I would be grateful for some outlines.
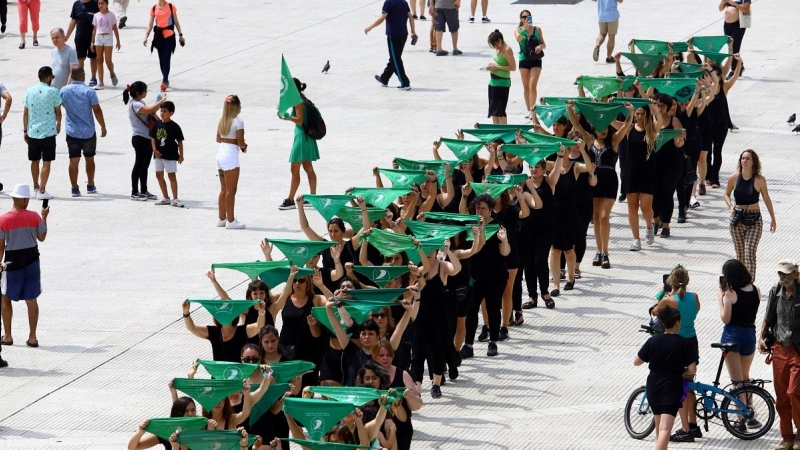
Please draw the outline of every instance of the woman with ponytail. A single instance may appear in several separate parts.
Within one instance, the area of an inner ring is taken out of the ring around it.
[[[130,104],[128,108],[128,115],[132,130],[132,143],[135,153],[135,161],[131,175],[132,183],[131,200],[145,201],[150,200],[156,200],[157,196],[148,192],[147,185],[148,171],[153,155],[150,133],[150,125],[149,120],[151,116],[160,110],[160,106],[168,99],[166,93],[162,93],[161,98],[151,105],[145,105],[144,100],[147,94],[147,85],[141,81],[137,81],[127,86],[123,93],[123,101],[126,105]]]
[[[222,115],[219,121],[216,136],[216,142],[220,143],[216,159],[220,185],[220,191],[218,197],[218,218],[217,227],[224,227],[228,229],[244,229],[245,225],[236,219],[234,210],[240,170],[239,154],[247,152],[247,145],[244,138],[244,126],[243,121],[239,116],[241,109],[241,101],[237,95],[228,95],[224,101]]]
[[[280,211],[296,208],[295,196],[300,184],[300,168],[302,167],[306,174],[308,179],[310,194],[316,194],[316,188],[317,178],[312,163],[320,158],[317,141],[309,135],[306,126],[309,122],[309,113],[305,96],[303,93],[307,85],[296,78],[292,78],[303,101],[294,106],[294,114],[290,117],[278,116],[283,120],[288,120],[296,125],[293,144],[289,159],[290,164],[291,176],[289,195],[279,206]],[[298,206],[303,209],[304,204]]]

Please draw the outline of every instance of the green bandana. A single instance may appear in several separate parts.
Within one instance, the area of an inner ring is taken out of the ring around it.
[[[567,101],[571,100],[576,102],[581,101],[591,101],[590,99],[583,97],[543,97],[543,99],[547,105],[554,106],[562,106],[566,105]],[[540,105],[536,105],[535,108],[539,106]]]
[[[204,429],[207,425],[208,421],[205,417],[176,417],[172,418],[152,418],[148,420],[148,424],[144,430],[164,440],[168,440],[176,430],[187,431],[195,431]]]
[[[691,79],[696,80],[702,77],[706,74],[706,70],[697,70],[699,71],[683,72],[673,72],[669,73],[668,77],[678,79]]]
[[[621,86],[623,91],[625,91],[631,88],[636,80],[636,76],[630,75],[631,76],[626,76],[622,77],[622,82]]]
[[[361,207],[348,207],[346,206],[339,210],[336,215],[352,227],[356,233],[363,228]],[[368,218],[373,222],[386,217],[386,208],[367,208]]]
[[[319,212],[326,221],[330,221],[342,207],[344,207],[350,200],[354,200],[356,196],[348,195],[322,195],[307,194],[303,197],[307,201]]]
[[[267,391],[264,395],[252,408],[249,418],[249,423],[251,428],[289,389],[289,384],[285,383],[281,384],[270,384]],[[251,384],[251,392],[256,390],[261,386],[257,384]]]
[[[366,447],[362,445],[358,445],[330,442],[318,442],[306,440],[290,438],[285,438],[283,439],[304,447],[306,447],[312,450],[350,450],[363,449]]]
[[[404,219],[403,221],[415,236],[419,239],[434,237],[449,239],[465,230],[464,226],[459,226],[428,222]]]
[[[365,276],[375,283],[380,287],[384,287],[393,280],[403,275],[409,271],[407,266],[356,266],[354,265],[352,270]]]
[[[693,36],[689,40],[694,48],[699,51],[718,52],[728,44],[729,40],[728,36],[722,35],[724,36]]]
[[[534,110],[546,127],[551,128],[556,121],[562,117],[567,117],[566,105],[544,105],[538,104],[534,106]]]
[[[403,399],[404,392],[408,389],[406,387],[402,387],[398,388],[394,387],[387,390],[378,390],[379,394],[386,395],[390,398],[391,402],[386,405],[390,410],[391,403]]]
[[[390,257],[406,250],[416,248],[411,237],[403,234],[399,234],[379,229],[371,229],[367,236],[361,236],[361,240],[365,239],[382,254]]]
[[[489,224],[484,227],[484,231],[486,235],[486,240],[489,240],[492,236],[498,232],[500,228],[500,224]],[[470,232],[467,239],[469,241],[474,241],[473,236]]]
[[[463,133],[471,135],[485,143],[493,142],[499,139],[506,143],[515,141],[516,137],[516,129],[512,130],[480,129],[462,129]]]
[[[658,91],[658,92],[673,96],[681,102],[685,102],[693,95],[696,85],[696,80],[692,79],[680,79],[676,78],[656,79],[640,78],[639,81],[646,86],[652,87]]]
[[[392,301],[409,291],[405,288],[388,288],[386,289],[360,289],[347,291],[347,294],[354,299],[360,301]],[[343,301],[347,301],[349,299],[342,299]]]
[[[696,53],[705,57],[718,64],[722,64],[725,59],[734,55],[723,53],[714,52],[700,51],[696,51]]]
[[[674,41],[676,42],[671,42],[673,46],[673,52],[676,53],[680,53],[687,52],[688,50],[688,43],[684,41]]]
[[[337,401],[351,404],[357,408],[369,402],[376,400],[380,397],[379,390],[372,388],[361,387],[333,386],[312,386],[308,389],[312,392]]]
[[[630,60],[642,76],[648,76],[652,74],[660,63],[664,60],[664,55],[658,55],[642,54],[626,53],[624,52],[620,54]]]
[[[597,131],[602,131],[607,129],[611,123],[616,119],[620,112],[626,108],[620,104],[598,103],[578,103],[575,105],[581,114],[583,116],[588,120]]]
[[[335,330],[327,315],[326,307],[312,307],[311,314],[315,319],[332,333],[335,335]],[[345,306],[345,308],[353,320],[357,323],[363,322],[364,318],[369,315],[369,311],[365,313],[361,310],[352,306]],[[347,333],[347,326],[342,321],[337,307],[333,309],[335,315],[345,331],[347,336],[351,337],[353,333]]]
[[[679,69],[683,72],[692,72],[702,70],[704,70],[701,64],[678,62]]]
[[[326,241],[296,240],[281,239],[270,239],[269,241],[277,247],[292,264],[301,267],[303,266],[316,255],[321,252],[336,245],[336,242]]]
[[[567,148],[575,144],[575,141],[567,138],[562,138],[554,136],[544,134],[527,132],[522,132],[522,135],[525,139],[529,145],[536,145],[557,144],[561,143]]]
[[[394,301],[368,301],[348,299],[342,299],[343,302],[347,304],[346,308],[355,308],[362,319],[359,323],[363,323],[373,312],[377,313],[382,308],[387,307],[398,306],[398,303]]]
[[[287,361],[269,364],[270,368],[273,373],[273,377],[279,385],[280,384],[287,383],[296,377],[302,375],[315,369],[315,365],[314,363],[302,360],[294,360],[292,361]]]
[[[227,380],[242,380],[250,377],[258,367],[258,364],[240,363],[236,363],[223,361],[203,360],[197,360],[214,379]]]
[[[481,129],[504,130],[515,130],[520,129],[529,130],[533,128],[532,124],[504,124],[478,123],[476,125],[476,129]]]
[[[610,95],[614,93],[617,93],[620,88],[620,82],[614,77],[605,77],[583,76],[575,82],[577,84],[584,87],[596,99]],[[576,103],[576,107],[580,104],[584,102]]]
[[[561,144],[557,143],[537,143],[533,144],[504,145],[503,148],[506,152],[517,155],[532,166],[551,155],[558,152]],[[568,140],[570,146],[573,145],[576,141]]]
[[[175,378],[172,385],[175,389],[183,392],[198,402],[205,410],[210,411],[222,400],[229,395],[242,390],[242,380],[191,379],[187,378]]]
[[[196,303],[202,305],[220,324],[224,325],[231,324],[233,320],[249,308],[258,303],[258,301],[244,300],[207,300],[187,299],[186,301],[190,303]]]
[[[665,55],[669,54],[668,42],[664,41],[652,40],[642,40],[634,39],[633,41],[635,46],[643,53],[649,55],[656,55],[660,54]]]
[[[282,54],[281,61],[281,66],[280,91],[278,107],[278,112],[282,117],[287,118],[291,116],[293,107],[303,102],[302,98],[299,92],[284,58]]]
[[[178,443],[189,448],[191,450],[240,450],[240,442],[242,438],[238,431],[234,430],[207,430],[205,431],[183,431],[178,436]],[[252,445],[257,438],[257,435],[248,436],[248,447]]]
[[[395,188],[382,188],[356,187],[348,192],[353,195],[363,197],[367,204],[370,204],[377,208],[384,210],[399,197],[400,197],[413,191],[409,188],[403,188],[399,187]],[[359,212],[360,215],[360,208],[357,208]]]
[[[679,136],[684,130],[682,129],[663,129],[658,132],[656,139],[655,152],[659,151],[665,143]]]
[[[629,102],[634,108],[634,110],[640,108],[649,108],[650,100],[646,98],[621,97],[612,99],[611,103],[617,104],[621,104],[624,102]],[[628,114],[628,109],[623,109],[622,113],[626,118]]]
[[[289,265],[289,261],[282,261],[288,264],[284,267],[278,267],[262,273],[258,276],[269,286],[277,286],[287,281],[291,272],[291,268]],[[299,278],[307,276],[314,276],[314,269],[310,268],[300,267],[294,278]]]
[[[469,183],[476,195],[488,194],[494,199],[499,198],[503,192],[515,188],[515,185],[504,184],[484,183],[479,183],[471,182]]]
[[[477,223],[481,217],[477,215],[472,215],[456,213],[442,212],[425,212],[423,214],[425,219],[456,222],[459,223]]]
[[[447,177],[452,175],[453,170],[458,163],[458,161],[441,160],[412,160],[401,158],[395,158],[394,160],[402,170],[419,170],[423,171],[432,170],[436,175],[439,186],[442,186],[445,182]],[[449,172],[445,173],[446,163],[449,163],[450,167]]]
[[[438,237],[420,238],[419,240],[423,251],[425,254],[429,254],[434,251],[444,249],[444,245],[445,239],[440,236]],[[421,260],[420,259],[419,252],[414,249],[410,249],[405,251],[410,261],[414,262],[415,264],[419,264]]]
[[[331,401],[312,399],[296,398],[285,398],[283,410],[305,426],[311,439],[319,442],[325,434],[344,417],[355,411],[355,407],[351,404]]]
[[[485,180],[490,183],[499,183],[516,185],[524,182],[530,177],[525,174],[505,174],[503,175],[488,175]]]
[[[456,156],[459,161],[466,161],[470,159],[480,151],[483,147],[485,143],[478,141],[468,141],[455,139],[441,138],[440,142],[444,144]]]
[[[394,187],[408,188],[415,184],[421,184],[428,179],[425,171],[419,170],[406,170],[384,169],[382,168],[377,170],[389,179]]]
[[[264,262],[256,261],[257,262],[239,263],[213,263],[211,266],[212,270],[222,268],[236,270],[246,274],[251,280],[255,280],[263,272],[270,269],[287,265],[287,261],[268,261]]]

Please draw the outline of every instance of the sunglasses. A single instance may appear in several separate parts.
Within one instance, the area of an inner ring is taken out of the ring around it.
[[[373,317],[384,318],[388,318],[388,314],[386,313],[373,313]]]
[[[247,363],[256,363],[260,362],[260,358],[256,357],[243,357],[242,360],[242,362]]]
[[[301,279],[297,279],[293,280],[293,283],[297,283],[302,284],[306,283],[306,280],[303,278],[299,278]]]

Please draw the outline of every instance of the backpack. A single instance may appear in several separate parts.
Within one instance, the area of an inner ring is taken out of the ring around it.
[[[325,137],[326,133],[326,125],[317,107],[307,98],[303,97],[303,103],[304,107],[307,112],[307,120],[305,120],[303,125],[305,133],[314,140],[319,140]]]
[[[544,55],[544,50],[537,54],[535,50],[541,43],[539,39],[538,27],[534,27],[534,30],[532,36],[529,36],[526,43],[524,51],[525,60],[529,60],[533,61],[542,59]]]

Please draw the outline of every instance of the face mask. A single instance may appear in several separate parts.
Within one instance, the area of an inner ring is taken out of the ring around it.
[[[782,287],[788,287],[792,285],[793,281],[794,280],[786,279],[781,279],[779,282]]]

